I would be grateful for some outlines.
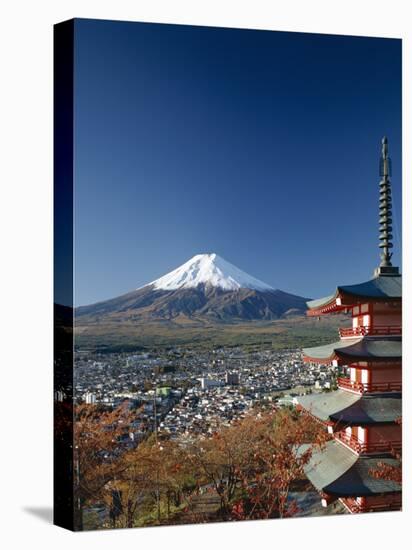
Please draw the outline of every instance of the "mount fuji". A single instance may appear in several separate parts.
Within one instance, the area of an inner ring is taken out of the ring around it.
[[[87,324],[106,322],[174,320],[188,318],[193,320],[204,318],[218,322],[236,322],[244,320],[269,320],[282,318],[305,312],[307,299],[278,290],[250,275],[213,253],[196,255],[181,266],[144,286],[118,297],[91,305],[78,307],[76,311],[76,319]]]
[[[265,291],[273,291],[274,289],[265,283],[249,275],[217,255],[218,254],[200,254],[195,256],[178,268],[162,277],[148,284],[159,290],[175,290],[183,288],[196,288],[203,285],[207,288],[219,288],[225,291],[231,291],[238,290],[242,288]]]

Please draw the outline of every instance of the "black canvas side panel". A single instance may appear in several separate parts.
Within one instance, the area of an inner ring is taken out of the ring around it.
[[[72,530],[81,528],[75,519],[74,507],[73,430],[73,95],[74,21],[68,21],[55,25],[54,30],[54,524]]]

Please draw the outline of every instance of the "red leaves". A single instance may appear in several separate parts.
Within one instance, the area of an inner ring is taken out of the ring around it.
[[[380,479],[396,482],[400,484],[402,483],[402,465],[397,466],[391,465],[384,462],[379,462],[377,469],[370,469],[370,475],[375,478]]]
[[[292,411],[273,409],[269,411],[253,412],[242,419],[208,437],[200,437],[183,445],[163,438],[157,445],[151,436],[130,451],[119,451],[119,437],[128,431],[129,417],[127,408],[121,408],[110,413],[92,406],[81,406],[76,411],[76,440],[81,482],[78,488],[86,501],[106,500],[114,488],[122,490],[124,510],[128,510],[128,525],[139,512],[138,505],[142,500],[157,507],[160,522],[160,499],[169,499],[170,494],[180,495],[176,501],[186,503],[186,512],[179,511],[188,520],[194,516],[197,504],[191,502],[194,495],[201,500],[206,495],[219,504],[219,518],[236,520],[293,516],[298,508],[289,495],[292,484],[303,477],[303,468],[311,458],[312,445],[302,453],[299,448],[304,444],[313,443],[321,446],[327,438],[320,426],[309,417]]]
[[[243,501],[238,501],[232,506],[231,511],[233,518],[233,519],[240,520],[245,519],[245,510]]]

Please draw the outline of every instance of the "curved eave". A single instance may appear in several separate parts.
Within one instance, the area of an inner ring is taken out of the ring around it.
[[[401,337],[371,337],[367,336],[362,338],[349,338],[321,346],[309,348],[303,348],[302,353],[305,362],[310,362],[327,364],[335,361],[339,364],[346,365],[354,362],[366,360],[375,362],[386,361],[401,361],[402,355],[402,341]]]
[[[381,458],[359,457],[337,441],[329,441],[322,450],[315,450],[304,469],[308,478],[318,491],[337,497],[349,497],[370,496],[383,493],[388,494],[401,492],[401,485],[395,482],[376,478],[370,472],[379,468],[381,463],[385,463],[391,466],[400,466],[399,460],[389,458]]]
[[[360,400],[360,395],[350,392],[345,392],[341,390],[337,390],[333,392],[315,394],[311,394],[303,396],[298,396],[296,399],[297,404],[312,416],[322,422],[329,423],[331,414],[341,411],[349,407]]]
[[[402,296],[402,275],[397,275],[395,276],[379,276],[360,284],[341,286],[338,287],[338,292],[344,295],[359,299],[362,298],[381,300],[401,300]]]
[[[367,301],[401,301],[402,295],[402,275],[395,276],[382,276],[376,277],[363,283],[352,285],[338,286],[334,294],[326,297],[307,302],[308,311],[307,316],[315,316],[342,311],[360,303]]]
[[[325,314],[337,312],[346,308],[338,304],[339,293],[336,290],[335,294],[318,299],[309,301],[307,303],[308,310],[307,312],[307,316],[317,316]]]
[[[368,396],[364,396],[342,390],[338,390],[327,393],[313,394],[297,397],[297,404],[315,418],[327,424],[360,425],[383,424],[394,423],[402,414],[402,405],[401,394],[377,394]]]
[[[338,359],[338,355],[337,354],[340,348],[346,348],[358,343],[363,339],[361,338],[355,338],[349,339],[342,340],[321,346],[319,346],[308,348],[302,348],[303,357],[305,362],[324,363],[328,363]]]

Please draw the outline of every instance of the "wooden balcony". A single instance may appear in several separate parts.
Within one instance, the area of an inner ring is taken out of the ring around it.
[[[402,335],[402,326],[359,326],[357,327],[340,328],[339,333],[341,338],[348,338],[359,337],[368,335],[377,336],[397,336]]]
[[[395,392],[402,392],[402,381],[391,381],[379,382],[365,383],[351,380],[345,377],[338,377],[337,382],[339,388],[352,391],[360,394],[378,392],[376,393]]]
[[[360,441],[356,436],[350,435],[350,436],[344,431],[339,431],[334,433],[334,437],[350,448],[358,454],[365,454],[388,453],[394,454],[400,451],[402,447],[402,441],[387,441],[371,442],[365,443]]]
[[[402,506],[401,501],[401,497],[397,496],[394,497],[388,496],[383,503],[371,503],[359,504],[355,498],[346,497],[340,499],[346,508],[352,513],[366,513],[370,512],[391,511],[395,511],[400,510]]]

